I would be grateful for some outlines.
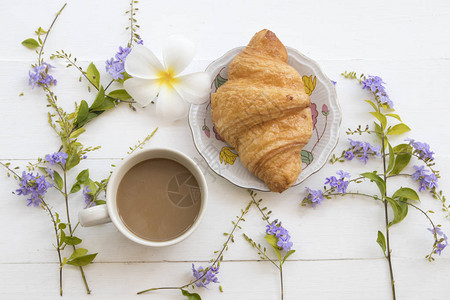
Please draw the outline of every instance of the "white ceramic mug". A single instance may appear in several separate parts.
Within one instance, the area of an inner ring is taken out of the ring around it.
[[[157,247],[167,246],[175,244],[185,239],[195,231],[199,224],[205,213],[208,198],[206,181],[203,174],[200,169],[194,161],[183,153],[173,150],[165,148],[154,148],[139,151],[125,158],[120,165],[116,167],[108,183],[106,199],[106,205],[100,205],[83,210],[79,212],[79,220],[81,225],[85,227],[92,226],[105,223],[112,222],[121,233],[132,241],[143,245]],[[198,216],[189,229],[181,235],[173,239],[165,241],[151,241],[138,236],[128,229],[119,216],[116,201],[117,190],[124,175],[134,166],[143,161],[155,158],[164,158],[172,160],[181,164],[189,170],[196,179],[200,189],[201,197],[201,204]]]

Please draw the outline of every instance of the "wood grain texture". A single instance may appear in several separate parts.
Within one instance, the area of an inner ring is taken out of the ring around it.
[[[209,1],[142,1],[137,17],[145,44],[160,56],[162,42],[167,34],[180,33],[191,37],[198,46],[198,55],[185,72],[199,71],[231,48],[244,45],[253,34],[263,28],[270,28],[286,44],[317,60],[329,77],[338,82],[336,87],[343,114],[342,129],[337,153],[348,146],[345,129],[372,123],[363,100],[371,96],[355,83],[341,77],[340,73],[347,70],[379,75],[386,81],[389,94],[402,118],[414,130],[407,136],[429,143],[436,154],[436,161],[442,176],[440,187],[449,191],[450,175],[450,135],[448,130],[450,61],[450,36],[445,32],[450,26],[450,2],[442,0],[427,4],[422,1],[382,1],[367,3],[356,1],[230,1],[214,4]],[[89,168],[93,178],[100,179],[108,175],[112,163],[118,163],[129,148],[159,125],[159,131],[146,147],[172,147],[194,158],[205,172],[210,196],[207,213],[200,227],[191,237],[180,244],[162,249],[147,248],[128,241],[110,224],[78,230],[88,250],[100,253],[94,264],[85,268],[95,299],[131,299],[137,291],[154,286],[183,284],[191,278],[191,261],[205,266],[224,242],[223,232],[231,230],[231,221],[250,200],[246,191],[213,174],[194,148],[186,118],[170,125],[159,119],[151,106],[133,112],[122,104],[86,126],[87,132],[79,138],[86,145],[102,145],[101,149],[93,153],[75,169],[70,180],[82,169]],[[343,168],[355,175],[365,170],[380,168],[374,161],[365,166],[355,161],[344,165],[327,165],[304,183],[281,194],[259,193],[273,212],[291,232],[296,251],[285,266],[285,299],[390,299],[387,265],[376,242],[376,232],[384,227],[383,208],[376,202],[349,196],[328,200],[315,209],[300,207],[306,186],[317,189],[323,185],[324,178]],[[34,53],[19,44],[39,26],[46,27],[62,4],[56,0],[47,1],[45,5],[31,0],[0,3],[3,45],[0,49],[0,81],[3,85],[0,100],[0,159],[22,167],[29,161],[58,150],[59,142],[47,123],[47,108],[42,90],[29,88],[27,72],[35,59]],[[0,184],[0,299],[58,299],[57,267],[51,225],[43,210],[25,206],[25,199],[12,194],[18,184],[5,176],[2,169]],[[113,56],[119,45],[125,45],[129,37],[124,28],[127,24],[127,1],[82,1],[69,1],[48,41],[46,55],[62,48],[79,58],[79,64],[85,67],[93,60],[98,66],[104,83],[109,82],[103,62]],[[434,240],[426,229],[429,225],[421,214],[411,210],[406,220],[392,228],[393,263],[399,299],[449,299],[450,253],[448,249],[432,264],[424,259]],[[252,208],[225,257],[219,277],[225,293],[219,293],[217,286],[200,292],[204,299],[279,299],[278,273],[269,263],[258,261],[258,256],[241,237],[243,232],[260,242],[264,242],[264,224],[256,210]],[[94,94],[87,91],[85,82],[79,83],[77,71],[56,60],[52,74],[59,80],[55,91],[63,107],[71,111],[75,101],[93,102]],[[68,267],[64,276],[65,299],[87,299],[78,270]],[[434,220],[449,234],[450,223],[440,211],[440,203],[421,192],[422,208],[435,210]],[[85,202],[80,194],[70,199],[73,220]],[[181,299],[179,292],[157,292],[150,299]],[[64,202],[51,191],[47,196],[51,205],[60,210]],[[360,188],[375,193],[377,189],[370,184]],[[412,183],[401,178],[398,186]]]

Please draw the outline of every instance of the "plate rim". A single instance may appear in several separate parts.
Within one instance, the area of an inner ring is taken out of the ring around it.
[[[197,151],[212,171],[217,175],[225,179],[236,186],[241,188],[250,189],[263,192],[272,192],[264,182],[265,189],[249,186],[245,184],[235,182],[234,178],[230,178],[217,172],[199,149],[197,143],[194,133],[191,119],[192,117],[193,111],[198,105],[191,104],[189,109],[188,122],[192,140]],[[336,108],[339,113],[339,119],[337,120],[336,137],[332,140],[330,144],[333,144],[330,149],[323,162],[319,162],[319,167],[301,180],[301,181],[294,183],[290,188],[297,186],[304,182],[307,179],[321,170],[326,164],[334,150],[339,142],[340,136],[339,132],[342,122],[342,111],[338,99],[336,88],[332,86],[332,92],[334,92],[336,103]],[[331,84],[333,83],[330,78],[325,74],[320,66],[317,62],[300,52],[296,49],[285,45],[289,57],[290,52],[299,56],[306,61],[314,65],[321,76]],[[206,71],[210,76],[217,67],[218,62],[236,52],[235,56],[247,46],[240,46],[230,49],[221,56],[213,61],[206,67],[205,72]]]

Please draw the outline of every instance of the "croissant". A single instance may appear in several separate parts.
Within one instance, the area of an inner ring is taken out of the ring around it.
[[[287,50],[272,31],[265,29],[254,35],[247,46],[230,63],[228,71],[228,81],[220,87],[211,96],[211,117],[217,131],[224,140],[236,149],[243,164],[249,171],[264,181],[271,191],[281,193],[295,183],[301,171],[302,166],[301,157],[301,150],[308,142],[312,135],[313,128],[309,97],[305,92],[301,76],[294,68],[287,64]]]

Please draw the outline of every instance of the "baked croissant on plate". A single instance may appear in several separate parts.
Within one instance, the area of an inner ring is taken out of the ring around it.
[[[249,171],[264,181],[272,192],[282,192],[295,183],[301,171],[302,166],[301,151],[311,138],[313,128],[309,97],[305,92],[301,76],[294,68],[287,64],[287,50],[272,31],[265,29],[255,34],[245,49],[237,55],[229,65],[228,74],[228,81],[220,87],[211,97],[211,117],[217,131],[224,140],[236,149],[243,164]]]

